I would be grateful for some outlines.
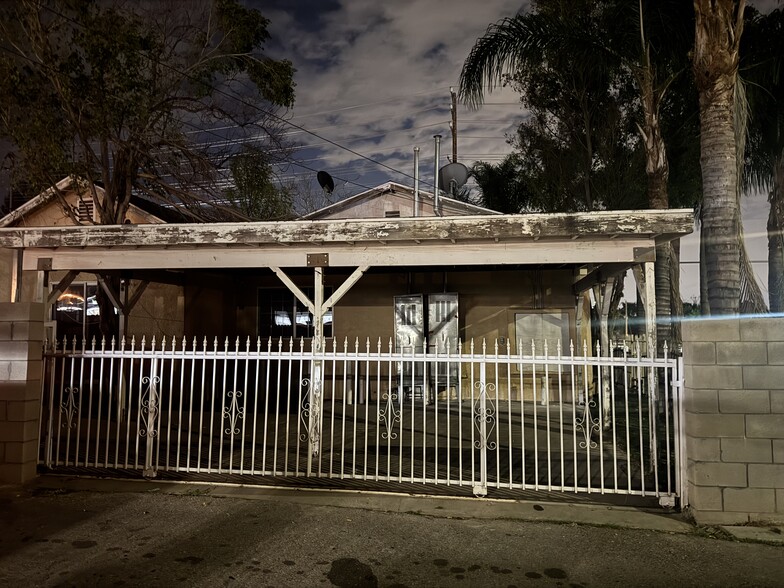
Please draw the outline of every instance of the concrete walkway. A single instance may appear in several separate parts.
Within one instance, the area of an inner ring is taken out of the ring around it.
[[[392,586],[580,586],[784,586],[784,546],[733,540],[724,530],[696,528],[675,515],[618,506],[471,499],[329,491],[284,490],[254,487],[65,478],[45,475],[26,488],[0,487],[0,586]]]

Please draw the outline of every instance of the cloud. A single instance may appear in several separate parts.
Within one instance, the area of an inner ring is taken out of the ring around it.
[[[371,3],[360,0],[344,0],[323,5],[311,2],[279,3],[261,10],[271,20],[270,31],[276,44],[271,46],[275,56],[291,59],[297,69],[297,102],[289,115],[292,122],[362,154],[413,176],[413,147],[421,147],[423,182],[432,179],[433,134],[444,135],[442,165],[447,163],[446,155],[451,155],[450,110],[449,86],[457,86],[461,67],[476,39],[482,35],[489,25],[520,10],[520,0],[426,0],[410,0],[391,3]],[[524,114],[514,91],[504,90],[488,95],[489,104],[476,112],[458,106],[458,135],[461,161],[470,166],[475,159],[499,158],[510,151],[505,135],[514,130]],[[306,133],[292,128],[289,137],[305,146],[296,153],[302,164],[354,181],[348,192],[361,191],[358,185],[371,186],[390,179],[411,183],[411,180]],[[311,171],[294,166],[292,175],[314,175]]]

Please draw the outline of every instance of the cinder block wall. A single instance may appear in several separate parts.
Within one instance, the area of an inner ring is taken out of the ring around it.
[[[0,303],[0,482],[21,483],[31,479],[36,475],[42,369],[43,314],[45,309],[41,303]]]
[[[735,524],[756,521],[784,522],[784,318],[725,319],[686,322],[683,327],[685,389],[684,393],[688,499],[697,522],[705,524]]]

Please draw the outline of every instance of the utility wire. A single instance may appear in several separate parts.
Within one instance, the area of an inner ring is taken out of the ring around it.
[[[256,110],[261,113],[308,134],[316,137],[338,148],[346,151],[386,169],[415,180],[414,176],[396,169],[350,148],[344,146],[328,138],[307,129],[259,106],[240,97],[229,93],[211,84],[205,85],[215,92]],[[167,63],[155,59],[139,51],[134,52],[156,65],[162,66],[179,75],[203,84],[203,80],[197,80],[195,76],[182,71]],[[40,5],[45,9],[84,29],[82,24],[46,5]],[[423,182],[426,184],[437,188],[433,183]]]

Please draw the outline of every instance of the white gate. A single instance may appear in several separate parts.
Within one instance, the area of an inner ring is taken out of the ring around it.
[[[309,477],[431,484],[471,488],[478,496],[499,489],[616,493],[658,497],[670,505],[681,492],[681,369],[678,359],[645,357],[624,351],[617,357],[602,357],[599,349],[538,349],[532,345],[522,353],[504,347],[444,342],[427,354],[427,341],[417,350],[395,351],[392,341],[349,345],[347,341],[313,350],[305,340],[240,342],[141,341],[77,348],[75,343],[45,350],[46,372],[42,410],[41,464],[54,469],[80,467],[141,471],[148,477],[167,472]]]

